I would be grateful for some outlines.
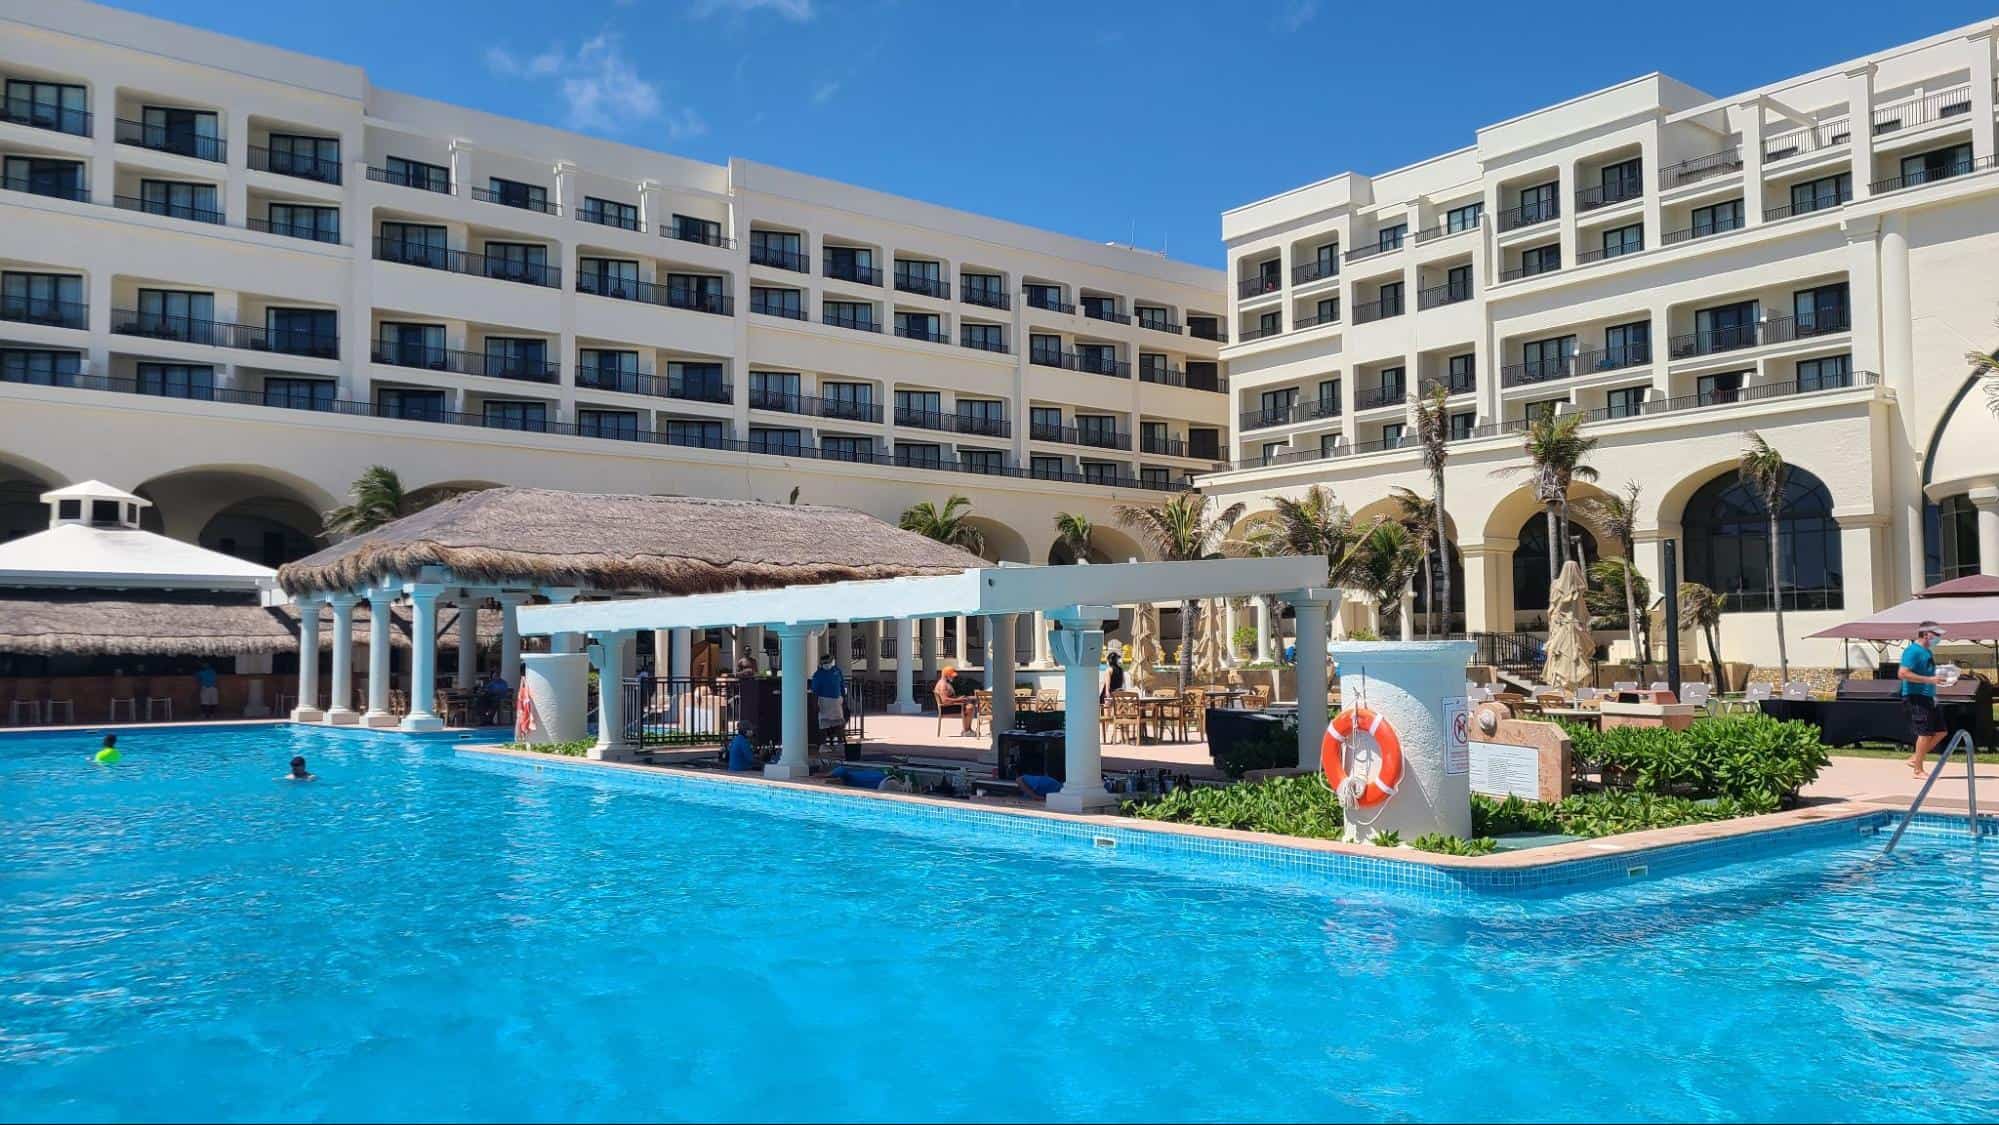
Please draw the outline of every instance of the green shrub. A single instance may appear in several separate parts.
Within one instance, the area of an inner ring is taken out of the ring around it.
[[[1240,779],[1247,771],[1293,767],[1298,764],[1297,720],[1294,714],[1279,722],[1257,722],[1252,725],[1254,735],[1240,740],[1226,749],[1212,752],[1211,757],[1216,767],[1231,779]]]
[[[1121,811],[1132,817],[1321,839],[1339,839],[1345,822],[1336,796],[1318,774],[1311,774],[1217,787],[1199,787],[1178,790],[1160,797],[1126,802]]]
[[[596,743],[594,739],[586,738],[570,741],[550,743],[509,743],[509,749],[570,757],[586,757],[588,752]]]
[[[1701,800],[1659,794],[1645,790],[1578,793],[1552,805],[1511,798],[1499,802],[1475,793],[1472,798],[1473,830],[1480,837],[1526,832],[1595,838],[1629,832],[1724,820],[1776,810],[1776,798],[1761,794],[1742,798],[1723,797]]]
[[[1371,840],[1377,846],[1392,848],[1400,846],[1401,841],[1398,831],[1391,830],[1377,833]]]
[[[1496,841],[1490,838],[1482,837],[1467,840],[1453,835],[1438,833],[1430,833],[1419,836],[1410,842],[1410,846],[1418,850],[1455,856],[1480,856],[1490,854],[1496,850]]]
[[[1500,802],[1478,794],[1472,794],[1472,822],[1474,835],[1484,837],[1521,833],[1553,834],[1562,831],[1553,806],[1524,800],[1517,796],[1509,796]]]
[[[1599,775],[1606,789],[1643,791],[1664,795],[1704,798],[1728,797],[1739,801],[1788,801],[1826,765],[1830,758],[1813,725],[1795,721],[1781,721],[1759,714],[1699,718],[1683,733],[1660,727],[1614,727],[1603,730],[1563,723],[1572,743],[1571,769],[1573,779],[1581,783],[1591,774]]]

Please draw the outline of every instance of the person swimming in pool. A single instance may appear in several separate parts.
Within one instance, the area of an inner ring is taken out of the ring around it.
[[[310,782],[316,780],[316,775],[310,773],[307,767],[306,759],[302,756],[294,756],[290,761],[290,772],[279,780],[299,782]]]

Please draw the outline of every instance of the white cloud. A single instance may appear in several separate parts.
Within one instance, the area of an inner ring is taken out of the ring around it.
[[[564,123],[568,128],[624,134],[648,122],[663,122],[668,140],[680,140],[706,133],[706,124],[692,107],[668,107],[658,82],[643,77],[624,53],[618,36],[605,31],[585,41],[573,51],[558,42],[525,59],[502,46],[489,47],[484,58],[489,71],[499,76],[530,81],[554,81],[564,104]]]
[[[813,89],[810,96],[811,101],[816,105],[823,105],[834,99],[842,88],[843,84],[839,79],[819,82]]]
[[[720,14],[743,17],[760,11],[768,11],[790,22],[810,22],[815,16],[814,0],[694,0],[690,10],[694,18],[706,18]]]
[[[1278,18],[1279,27],[1286,32],[1295,32],[1314,19],[1318,13],[1319,5],[1318,0],[1288,0]]]

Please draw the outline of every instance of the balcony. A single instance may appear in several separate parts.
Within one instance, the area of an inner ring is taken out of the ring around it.
[[[1356,394],[1356,410],[1360,411],[1402,404],[1406,401],[1406,386],[1399,382],[1359,388]]]
[[[716,232],[711,232],[704,227],[684,226],[676,222],[661,227],[660,234],[666,238],[724,249],[733,249],[735,245],[734,239]],[[796,255],[800,264],[796,266],[780,266],[780,268],[795,269],[799,272],[806,272],[803,255]],[[784,252],[766,250],[765,254],[783,254]],[[772,260],[761,264],[780,265]],[[758,260],[754,251],[751,260]]]
[[[900,338],[918,340],[947,345],[950,341],[949,336],[941,331],[933,331],[909,325],[897,325],[894,330],[894,335]]]
[[[1743,161],[1739,148],[1731,147],[1721,151],[1685,160],[1665,168],[1660,173],[1660,190],[1670,190],[1738,172],[1743,168]]]
[[[897,291],[910,293],[948,300],[951,292],[948,281],[897,269],[893,285]]]
[[[724,404],[732,403],[732,386],[718,378],[674,376],[663,378],[608,366],[584,365],[577,368],[576,385],[580,388],[636,394],[680,400]]]
[[[1183,386],[1185,382],[1183,369],[1172,365],[1162,357],[1155,357],[1150,361],[1142,357],[1137,369],[1137,375],[1140,382],[1162,385]]]
[[[1188,457],[1185,440],[1177,438],[1156,436],[1150,433],[1141,435],[1140,453],[1174,457]]]
[[[1031,440],[1079,445],[1090,447],[1127,451],[1131,450],[1131,436],[1129,432],[1089,428],[1080,428],[1049,423],[1031,422],[1028,435]]]
[[[1744,220],[1738,217],[1725,220],[1700,224],[1677,230],[1666,232],[1661,239],[1661,245],[1672,245],[1720,234],[1728,233],[1744,229]]]
[[[378,237],[375,241],[375,258],[381,261],[553,288],[561,288],[561,269],[541,263],[524,262]]]
[[[1503,282],[1509,282],[1560,271],[1561,265],[1558,261],[1553,263],[1543,263],[1530,266],[1525,264],[1502,271],[1499,279]]]
[[[87,303],[10,294],[0,298],[0,321],[20,323],[59,328],[88,329],[88,308]]]
[[[560,364],[505,355],[408,344],[390,340],[378,340],[371,351],[371,362],[382,365],[545,384],[558,383],[560,376]]]
[[[1770,136],[1764,140],[1764,162],[1770,163],[1847,144],[1850,138],[1850,119],[1842,116],[1805,129],[1800,129]]]
[[[1353,310],[1354,324],[1364,324],[1400,315],[1404,313],[1404,303],[1399,297],[1391,300],[1379,300],[1355,303]]]
[[[822,263],[823,277],[878,287],[882,284],[882,271],[878,268],[859,264],[855,262],[839,260],[829,256]]]
[[[331,244],[341,244],[339,231],[322,229],[311,223],[287,222],[277,222],[252,217],[245,222],[246,229],[258,232]]]
[[[225,225],[226,217],[222,211],[185,204],[180,204],[120,195],[114,198],[114,205],[119,209],[216,225]]]
[[[1499,212],[1497,217],[1498,229],[1500,233],[1526,228],[1559,218],[1559,204],[1554,198],[1527,202]]]
[[[1227,387],[1226,379],[1216,371],[1201,369],[1191,373],[1175,367],[1141,364],[1138,370],[1139,379],[1143,382],[1225,394]]]
[[[965,303],[996,309],[1006,310],[1011,308],[1010,294],[1004,290],[977,286],[968,283],[960,286],[960,300]]]
[[[1460,375],[1436,379],[1423,380],[1419,388],[1419,394],[1427,399],[1439,387],[1444,388],[1448,397],[1474,393],[1476,389],[1476,375]]]
[[[991,339],[975,336],[965,336],[960,338],[960,346],[977,350],[998,354],[1011,354],[1010,348],[1003,339]]]
[[[1764,213],[1765,222],[1771,222],[1797,216],[1840,207],[1851,201],[1850,191],[1841,191],[1834,195],[1815,195],[1792,203],[1766,209]]]
[[[751,387],[748,404],[750,408],[839,420],[878,424],[883,420],[883,410],[877,402],[848,399],[825,398],[801,394],[780,392]]]
[[[781,302],[773,304],[762,298],[762,293],[752,290],[751,313],[801,321],[806,321],[808,317],[801,306]]]
[[[68,178],[73,182],[64,182],[62,177],[37,177],[29,176],[7,177],[0,181],[0,187],[6,190],[85,203],[91,202],[88,187],[79,173],[78,176]]]
[[[1418,310],[1424,310],[1469,301],[1473,294],[1469,281],[1463,281],[1418,290]]]
[[[474,186],[470,191],[471,198],[476,201],[552,215],[560,215],[560,205],[548,201],[545,196],[539,198],[525,191],[497,191]]]
[[[1120,378],[1130,378],[1130,365],[1125,362],[1097,357],[1086,353],[1045,349],[1030,349],[1030,363]]]
[[[1878,382],[1878,376],[1871,372],[1862,371],[1826,377],[1804,383],[1788,381],[1731,389],[1716,389],[1689,395],[1647,400],[1636,410],[1613,408],[1598,408],[1585,413],[1585,422],[1605,422],[1637,417],[1645,417],[1748,402],[1779,400],[1826,392],[1873,386]]]
[[[1992,168],[1995,157],[1988,156],[1969,160],[1955,161],[1945,165],[1927,166],[1907,175],[1874,181],[1871,186],[1874,193],[1878,194],[1940,181]]]
[[[338,186],[342,181],[341,161],[325,159],[314,155],[272,150],[263,146],[251,145],[248,149],[249,168],[253,170],[305,179]]]
[[[1929,94],[1922,97],[1875,108],[1872,113],[1871,128],[1875,136],[1925,125],[1937,121],[1968,115],[1972,109],[1971,87],[1966,85]]]
[[[273,331],[264,326],[236,324],[128,309],[113,309],[111,331],[116,334],[201,345],[328,359],[338,359],[338,336],[285,329]]]
[[[1477,230],[1482,226],[1483,212],[1469,216],[1469,221],[1453,225],[1449,221],[1418,232],[1415,236],[1415,241],[1420,245],[1444,238]]]
[[[944,432],[954,432],[977,436],[994,437],[1009,437],[1011,432],[1010,422],[1003,418],[989,418],[963,413],[956,414],[919,408],[896,407],[893,415],[896,426]]]
[[[577,210],[575,216],[578,221],[639,233],[644,233],[647,226],[636,218],[628,218],[618,212],[601,208],[587,202]]]
[[[1190,322],[1186,333],[1192,338],[1225,344],[1229,342],[1229,337],[1226,331],[1218,321],[1209,321],[1204,325]]]
[[[1669,358],[1677,360],[1722,353],[1764,345],[1789,342],[1842,333],[1850,330],[1850,316],[1846,309],[1802,319],[1793,316],[1773,318],[1756,323],[1676,335],[1670,341]]]
[[[1508,365],[1501,371],[1501,384],[1503,388],[1532,385],[1582,374],[1589,375],[1651,364],[1652,356],[1649,344],[1635,344],[1626,346],[1577,352],[1560,358]]]
[[[370,165],[367,169],[367,178],[371,181],[448,195],[453,194],[453,188],[449,181],[435,178],[425,175],[421,177],[408,173]]]
[[[1284,332],[1281,322],[1267,327],[1248,327],[1243,329],[1238,333],[1237,342],[1246,343],[1268,338],[1276,337]]]
[[[92,115],[85,111],[20,97],[6,97],[0,103],[0,121],[78,136],[89,137],[92,131]]]
[[[118,143],[219,163],[226,161],[226,143],[219,137],[205,136],[188,129],[154,125],[118,118],[115,123],[115,138]]]
[[[1369,259],[1397,251],[1403,248],[1404,240],[1397,238],[1385,243],[1379,241],[1345,252],[1342,260],[1349,263]]]
[[[803,253],[776,248],[752,242],[750,250],[750,260],[752,264],[763,265],[794,272],[809,273],[809,257]]]
[[[1238,284],[1238,299],[1247,300],[1279,292],[1282,286],[1281,279],[1275,272],[1242,278]]]
[[[1310,316],[1297,318],[1293,324],[1293,330],[1298,331],[1321,326],[1341,323],[1342,317],[1339,299],[1333,298],[1327,312],[1322,315],[1316,312]]]
[[[1339,276],[1339,260],[1336,250],[1330,259],[1318,259],[1298,264],[1292,268],[1292,285],[1302,285]]]
[[[1136,322],[1139,327],[1176,336],[1181,334],[1183,325],[1164,316],[1149,316],[1142,313],[1137,318]]]
[[[864,317],[845,313],[839,313],[828,310],[822,310],[821,324],[829,326],[880,334],[882,330],[882,323],[869,316]]]
[[[1084,316],[1088,318],[1127,325],[1131,324],[1131,317],[1127,314],[1121,313],[1110,307],[1085,305],[1082,310]]]
[[[1579,189],[1576,193],[1576,205],[1578,214],[1641,198],[1644,192],[1642,178],[1633,177],[1605,184]]]
[[[1064,303],[1054,296],[1031,290],[1025,292],[1025,302],[1028,307],[1066,314],[1074,314],[1077,310],[1073,304]]]
[[[1626,243],[1622,241],[1608,246],[1599,246],[1579,251],[1577,255],[1577,265],[1585,265],[1639,253],[1645,249],[1641,239],[1638,243]]]
[[[651,283],[604,278],[598,274],[578,274],[575,285],[578,293],[726,316],[733,314],[733,299],[720,293],[679,285],[662,286]]]

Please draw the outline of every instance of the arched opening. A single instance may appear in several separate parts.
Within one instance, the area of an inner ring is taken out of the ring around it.
[[[0,542],[46,530],[49,525],[48,508],[39,500],[40,494],[59,486],[59,482],[52,480],[35,470],[0,460]]]
[[[319,517],[298,501],[286,498],[264,496],[238,501],[214,515],[202,529],[196,540],[200,546],[265,566],[274,568],[311,554],[318,546]]]
[[[980,555],[988,562],[1032,563],[1033,557],[1025,538],[1010,526],[987,517],[971,516],[965,518],[965,523],[978,531],[984,540]]]
[[[1541,613],[1549,609],[1551,544],[1545,513],[1536,513],[1519,526],[1513,557],[1513,595],[1515,611]],[[1599,559],[1599,548],[1595,535],[1588,527],[1572,516],[1568,526],[1570,542],[1569,558],[1578,558],[1585,571]]]
[[[163,474],[132,490],[153,503],[141,513],[141,525],[145,529],[268,566],[272,557],[289,562],[317,548],[323,512],[333,505],[331,497],[311,483],[269,470],[227,467],[204,467]]]
[[[1769,612],[1774,604],[1767,511],[1758,493],[1741,480],[1739,472],[1729,471],[1702,485],[1688,501],[1683,518],[1685,578],[1726,595],[1726,612]],[[1787,611],[1843,608],[1843,577],[1839,528],[1832,515],[1832,497],[1821,479],[1794,464],[1787,475],[1778,528],[1782,605]]]

